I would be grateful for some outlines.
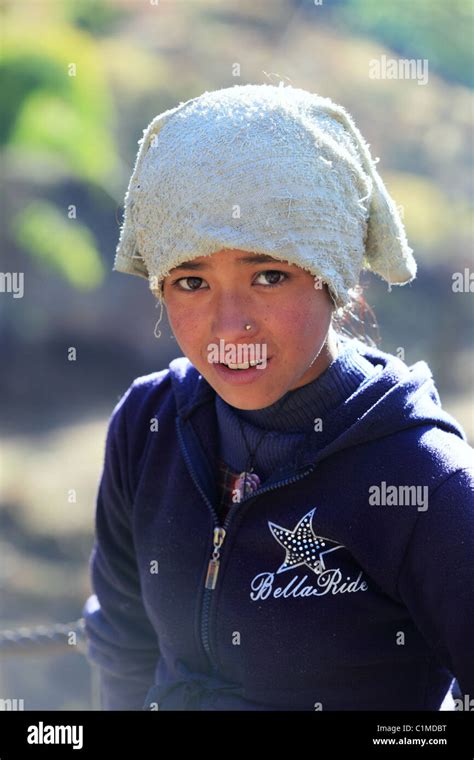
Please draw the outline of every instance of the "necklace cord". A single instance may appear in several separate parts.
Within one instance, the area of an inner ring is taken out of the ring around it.
[[[247,474],[251,474],[253,470],[253,465],[252,463],[259,447],[262,441],[271,430],[266,430],[261,437],[260,437],[254,450],[251,451],[245,434],[240,416],[237,414],[238,423],[244,440],[248,455],[246,467],[239,477],[243,477],[243,493],[244,499],[247,495],[247,486],[248,482],[247,478]],[[288,394],[287,398],[283,397],[280,401],[282,402],[277,411],[281,411],[286,403],[292,397],[291,390]],[[310,433],[307,433],[304,440],[298,450],[297,454],[307,442]]]

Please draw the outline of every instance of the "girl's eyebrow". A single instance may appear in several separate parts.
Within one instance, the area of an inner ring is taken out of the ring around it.
[[[239,263],[248,264],[256,264],[268,262],[285,263],[280,260],[265,254],[256,254],[254,255],[249,255],[240,257],[235,260]],[[209,268],[209,264],[202,262],[190,261],[188,262],[184,262],[173,268],[176,270],[182,269],[201,270]]]

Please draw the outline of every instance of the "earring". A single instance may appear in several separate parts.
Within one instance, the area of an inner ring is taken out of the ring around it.
[[[156,308],[160,303],[160,316],[154,327],[154,334],[155,338],[159,339],[161,336],[161,330],[158,330],[158,335],[156,331],[158,326],[161,321],[163,314],[163,303],[160,299],[155,305]]]
[[[156,331],[156,330],[158,326],[161,321],[163,314],[163,302],[160,303],[161,308],[160,312],[160,316],[156,324],[155,325],[154,331],[154,335],[158,340],[161,336],[161,330],[158,330],[158,335]],[[171,340],[176,340],[174,335],[170,333],[170,336],[169,336]],[[154,305],[158,307],[158,302]]]

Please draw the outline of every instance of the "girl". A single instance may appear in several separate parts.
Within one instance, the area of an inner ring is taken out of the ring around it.
[[[416,276],[416,265],[396,208],[350,115],[330,100],[289,86],[249,85],[208,92],[156,117],[144,132],[125,202],[125,214],[114,269],[146,278],[169,320],[183,354],[163,370],[135,379],[112,412],[107,435],[104,467],[97,498],[96,540],[91,559],[93,594],[83,606],[90,657],[100,668],[104,709],[217,710],[438,710],[456,677],[465,697],[474,696],[474,529],[472,453],[460,424],[443,410],[429,367],[423,360],[409,366],[394,356],[342,334],[337,321],[349,307],[362,269],[370,269],[390,284],[406,285]]]

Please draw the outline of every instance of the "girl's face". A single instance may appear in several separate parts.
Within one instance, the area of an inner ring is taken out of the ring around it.
[[[300,268],[265,255],[236,250],[224,249],[212,255],[199,257],[177,267],[164,279],[163,292],[169,321],[180,348],[197,370],[226,402],[239,409],[252,410],[270,406],[286,393],[310,382],[322,373],[337,355],[336,337],[331,325],[333,306],[327,287],[311,274]],[[262,365],[247,369],[228,369],[228,363],[245,365],[259,360]],[[251,324],[252,330],[245,330],[245,324]]]

